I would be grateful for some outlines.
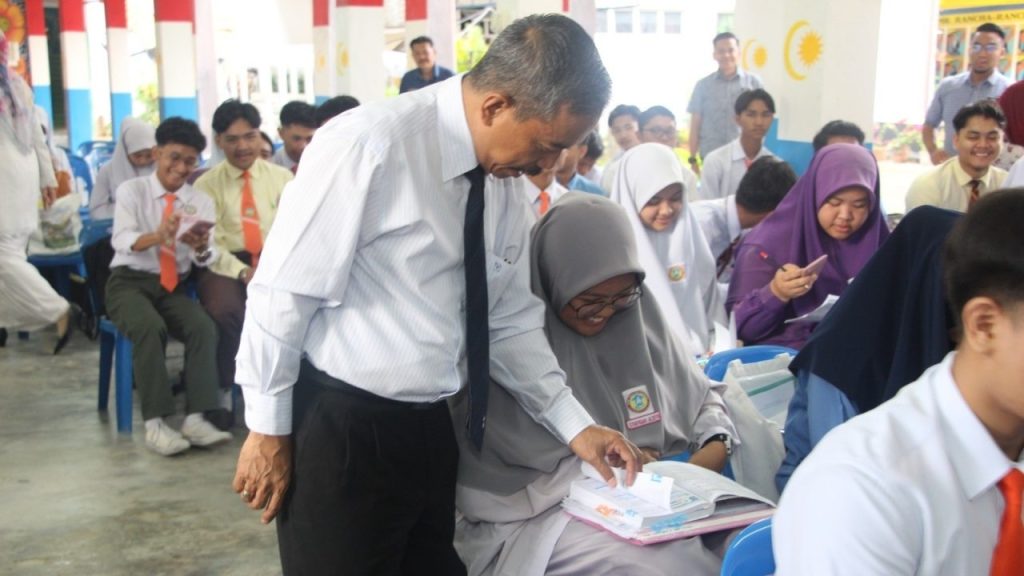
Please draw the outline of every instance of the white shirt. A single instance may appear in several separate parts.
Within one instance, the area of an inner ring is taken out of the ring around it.
[[[1007,176],[1003,183],[1003,187],[1010,188],[1024,186],[1024,162],[1016,160],[1009,171]]]
[[[541,189],[534,184],[530,179],[525,176],[521,176],[523,190],[531,209],[533,216],[535,217],[534,222],[541,217],[540,210],[541,205],[540,198]],[[547,189],[549,197],[549,210],[563,195],[569,191],[555,179]]]
[[[148,176],[131,179],[123,183],[117,188],[111,241],[115,254],[110,264],[111,268],[126,266],[137,271],[160,274],[160,245],[155,245],[143,251],[133,251],[132,247],[142,235],[154,232],[159,228],[166,205],[165,195],[170,194],[161,184],[154,173]],[[206,195],[186,183],[175,192],[174,212],[185,217],[194,217],[211,222],[216,221],[213,201]],[[204,262],[196,261],[194,250],[180,241],[176,243],[176,264],[179,275],[188,274],[191,264],[203,267],[217,259],[212,240],[209,246],[211,254]],[[211,229],[210,239],[215,232]]]
[[[933,169],[921,174],[911,185],[906,196],[906,212],[922,205],[930,205],[950,210],[964,212],[968,210],[972,178],[961,166],[958,157],[954,156]],[[986,174],[980,178],[979,195],[983,195],[1002,187],[1008,172],[991,165]]]
[[[270,161],[275,164],[291,171],[293,170],[297,163],[290,158],[284,146],[283,146],[276,151],[275,151]]]
[[[699,199],[706,199],[724,198],[729,195],[734,195],[738,188],[740,181],[746,173],[748,168],[748,160],[738,137],[726,145],[712,151],[705,157],[701,171],[701,177]],[[755,157],[750,160],[751,163],[759,158],[767,156],[775,156],[772,152],[762,145]]]
[[[996,484],[1013,466],[1022,467],[1008,459],[964,400],[953,379],[951,369],[955,353],[951,354],[897,394],[895,398],[831,431],[798,468],[786,488],[773,521],[773,544],[778,576],[805,575],[897,576],[902,575],[956,576],[988,574],[1005,502]]]
[[[740,224],[735,199],[735,193],[723,198],[696,201],[689,203],[689,207],[693,212],[707,241],[713,256],[717,259],[743,231]]]
[[[285,188],[278,213],[248,292],[246,315],[237,361],[236,380],[244,387],[248,428],[265,434],[282,435],[291,433],[292,392],[302,356],[335,378],[383,397],[410,402],[435,402],[459,392],[465,380],[465,284],[463,260],[463,226],[470,183],[463,175],[478,165],[463,106],[461,75],[382,103],[368,104],[327,124],[306,151],[296,178]],[[544,306],[529,288],[529,212],[519,179],[487,179],[485,191],[485,238],[487,250],[491,377],[505,387],[538,422],[566,443],[593,421],[571,393],[543,332]]]

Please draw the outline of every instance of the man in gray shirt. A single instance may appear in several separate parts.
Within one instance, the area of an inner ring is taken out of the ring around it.
[[[703,158],[713,150],[730,142],[739,136],[739,129],[734,120],[733,104],[741,92],[764,87],[760,78],[739,69],[737,61],[739,54],[739,43],[737,37],[730,32],[724,32],[715,36],[713,40],[714,51],[713,56],[718,64],[718,70],[700,80],[695,87],[687,109],[691,116],[689,147],[691,167],[699,173],[697,162],[697,152]]]
[[[985,23],[976,28],[971,40],[969,69],[963,73],[946,78],[938,86],[922,127],[922,140],[933,164],[940,164],[957,153],[953,140],[955,131],[952,127],[954,117],[961,108],[980,100],[999,97],[1011,82],[997,70],[997,66],[1005,51],[1005,33],[997,24]],[[935,140],[935,130],[942,123],[945,127],[944,148],[937,148]]]

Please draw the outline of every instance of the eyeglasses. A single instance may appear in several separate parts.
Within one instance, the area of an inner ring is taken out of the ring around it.
[[[1000,46],[998,43],[990,43],[986,44],[974,43],[971,47],[971,51],[975,53],[983,51],[990,53],[993,53],[999,50]]]
[[[632,307],[640,298],[643,294],[642,285],[636,285],[616,295],[608,297],[594,298],[579,306],[574,306],[570,301],[569,306],[575,311],[576,315],[579,320],[585,320],[596,317],[599,314],[606,308],[610,306],[616,311],[621,311]]]

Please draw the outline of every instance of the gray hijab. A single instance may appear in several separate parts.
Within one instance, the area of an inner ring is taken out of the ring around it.
[[[573,393],[597,423],[623,432],[634,444],[667,453],[685,450],[694,438],[693,428],[709,390],[707,382],[688,357],[663,318],[654,298],[646,293],[633,307],[615,314],[599,334],[586,338],[564,324],[557,313],[577,295],[606,280],[627,273],[645,276],[638,259],[633,230],[621,206],[596,195],[571,192],[557,202],[533,229],[531,241],[531,290],[546,303],[546,334]],[[573,453],[541,425],[537,424],[503,387],[491,381],[487,431],[482,451],[474,451],[459,432],[461,445],[459,481],[463,485],[503,495],[521,490],[539,477],[554,472],[560,462]],[[661,419],[632,429],[626,424],[636,415],[630,412],[624,391],[643,386],[652,408]],[[456,424],[465,422],[466,404],[464,394],[452,404]]]

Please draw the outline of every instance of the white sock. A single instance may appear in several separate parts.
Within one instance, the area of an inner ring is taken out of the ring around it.
[[[182,427],[190,426],[199,424],[206,421],[203,415],[200,411],[200,413],[194,413],[188,414],[184,420]]]
[[[163,422],[163,417],[156,417],[158,418],[153,418],[145,420],[145,427],[147,431],[155,430],[159,428],[159,427]]]

